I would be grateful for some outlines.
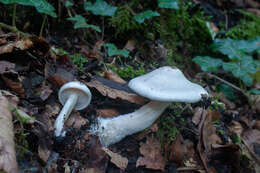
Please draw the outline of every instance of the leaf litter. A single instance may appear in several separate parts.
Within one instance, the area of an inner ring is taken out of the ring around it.
[[[19,114],[29,120],[34,114],[36,119],[27,124],[15,123],[13,131],[9,126],[9,131],[16,132],[22,129],[30,132],[23,142],[28,141],[29,158],[18,156],[18,158],[29,162],[28,166],[32,168],[33,159],[37,157],[46,165],[45,167],[37,166],[39,170],[46,170],[56,172],[107,172],[107,170],[120,169],[125,172],[135,170],[157,171],[164,172],[175,166],[179,171],[218,172],[222,170],[228,170],[225,172],[250,172],[248,167],[243,167],[242,157],[241,153],[247,153],[245,160],[251,164],[259,162],[259,121],[249,113],[239,117],[245,118],[235,119],[236,114],[241,113],[236,103],[229,100],[224,95],[216,96],[228,106],[223,110],[215,106],[214,110],[197,107],[193,112],[193,117],[189,116],[187,120],[194,125],[193,130],[198,131],[200,135],[191,137],[184,128],[170,144],[164,146],[157,136],[159,132],[157,122],[151,129],[139,134],[128,137],[119,143],[107,148],[102,147],[98,139],[89,133],[89,127],[93,120],[93,115],[97,114],[106,117],[120,116],[120,111],[114,107],[104,108],[97,106],[106,103],[118,102],[122,104],[122,100],[138,106],[145,104],[146,100],[130,91],[126,86],[126,82],[111,71],[104,72],[103,78],[92,76],[89,72],[85,74],[84,82],[98,98],[86,110],[73,112],[66,124],[67,134],[65,139],[61,144],[53,139],[53,124],[61,108],[56,95],[60,86],[67,82],[80,78],[81,72],[77,70],[67,55],[55,55],[50,53],[50,46],[44,39],[36,37],[20,39],[15,35],[6,35],[7,39],[0,36],[0,75],[5,88],[9,88],[12,93],[2,90],[1,94],[8,98],[10,105],[14,106]],[[101,46],[105,43],[101,41],[96,43],[92,50],[84,53],[90,58],[101,61]],[[0,162],[1,169],[17,169],[15,157],[12,157],[12,165]],[[252,96],[254,105],[252,112],[258,112],[258,97]],[[135,43],[130,40],[125,47],[130,51],[135,49]],[[29,63],[25,64],[18,60],[21,52]],[[254,166],[255,171],[259,170],[258,166]],[[12,55],[8,59],[5,54]],[[14,116],[15,122],[18,118]],[[0,136],[5,133],[0,132]],[[188,113],[184,110],[183,114]]]

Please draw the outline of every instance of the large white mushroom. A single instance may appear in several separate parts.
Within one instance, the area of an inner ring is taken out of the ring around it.
[[[94,132],[98,135],[101,142],[104,146],[107,146],[118,142],[125,137],[143,130],[148,127],[152,125],[156,120],[170,104],[172,102],[180,102],[193,103],[201,100],[203,95],[208,96],[207,92],[204,88],[197,84],[190,82],[179,69],[167,66],[155,70],[145,75],[135,78],[130,81],[128,85],[133,91],[142,96],[152,100],[152,101],[145,105],[140,108],[134,112],[126,114],[111,118],[98,118],[98,123]]]

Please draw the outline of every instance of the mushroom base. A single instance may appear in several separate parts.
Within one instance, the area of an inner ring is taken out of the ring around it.
[[[121,140],[125,137],[133,134],[143,130],[148,127],[152,125],[156,120],[170,104],[169,102],[162,102],[152,101],[147,104],[143,106],[136,111],[132,113],[126,114],[111,118],[98,118],[98,123],[94,131],[93,129],[93,132],[99,136],[100,141],[103,146],[107,146],[115,143],[120,141]]]

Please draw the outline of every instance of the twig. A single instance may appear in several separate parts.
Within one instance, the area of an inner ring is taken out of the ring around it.
[[[237,90],[244,94],[245,96],[249,96],[245,93],[247,92],[242,89],[227,81],[213,74],[209,73],[207,73],[208,76],[212,78],[214,78],[224,83]]]
[[[0,21],[0,28],[4,28],[16,33],[17,33],[24,37],[30,37],[31,35],[30,34],[19,31],[16,27],[11,26],[4,23],[1,23]]]
[[[176,171],[192,171],[203,170],[203,168],[199,167],[181,167],[176,169],[178,170]]]

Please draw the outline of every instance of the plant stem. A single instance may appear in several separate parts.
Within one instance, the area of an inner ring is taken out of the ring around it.
[[[24,37],[30,37],[31,35],[30,34],[19,31],[16,27],[11,26],[4,23],[1,23],[0,21],[0,28],[4,28],[16,33],[17,33]]]
[[[17,5],[15,2],[13,9],[12,23],[12,26],[15,27],[16,27],[16,9]]]
[[[40,31],[39,36],[42,37],[43,30],[47,19],[47,15],[44,15],[44,17],[41,27]]]

